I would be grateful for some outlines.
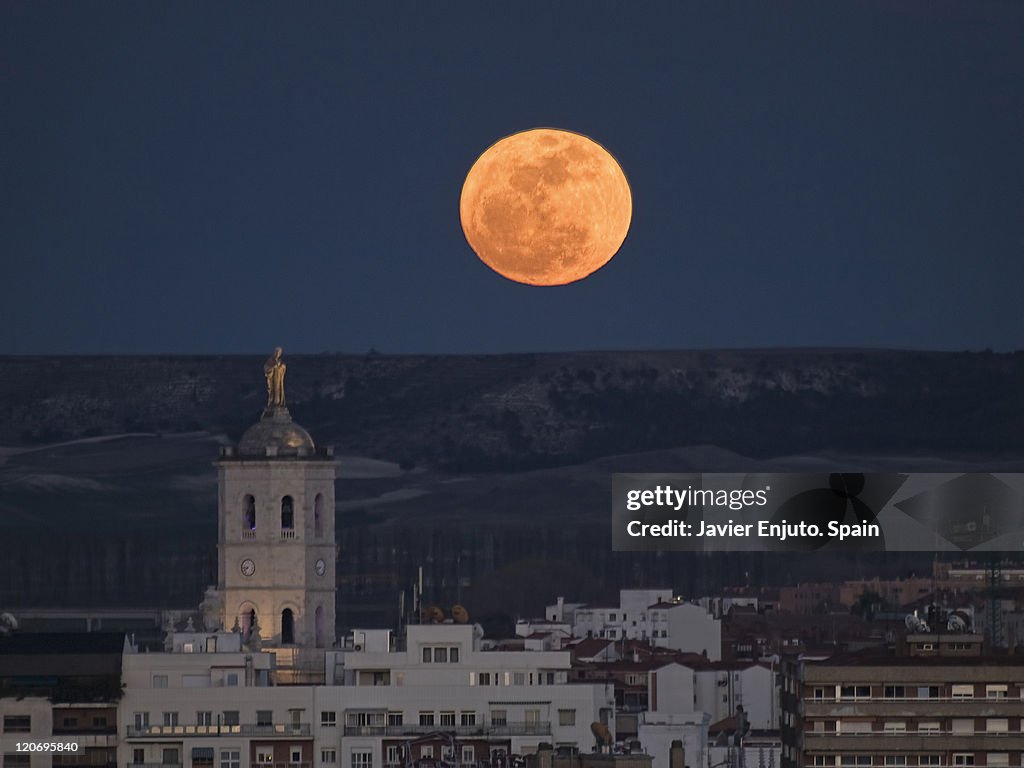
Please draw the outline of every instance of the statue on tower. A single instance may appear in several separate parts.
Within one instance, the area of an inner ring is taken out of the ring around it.
[[[272,410],[276,408],[282,408],[286,406],[284,390],[284,381],[286,366],[282,359],[282,347],[276,347],[273,354],[267,359],[264,365],[264,371],[266,379],[268,392],[267,410]]]

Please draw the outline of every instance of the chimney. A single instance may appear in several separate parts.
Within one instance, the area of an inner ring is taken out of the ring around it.
[[[669,755],[669,768],[684,768],[684,751],[681,740],[673,740],[671,743]]]

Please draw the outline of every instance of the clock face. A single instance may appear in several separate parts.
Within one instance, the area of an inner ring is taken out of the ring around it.
[[[318,559],[315,564],[315,571],[318,576],[323,576],[326,571],[326,562],[322,559]]]
[[[245,576],[249,577],[253,575],[255,571],[256,567],[254,562],[252,559],[246,558],[241,563],[241,573]]]

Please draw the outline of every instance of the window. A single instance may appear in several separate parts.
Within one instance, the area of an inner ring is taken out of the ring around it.
[[[920,766],[937,767],[941,765],[941,755],[920,755],[918,758],[918,765]]]
[[[897,766],[901,767],[907,765],[907,757],[903,755],[886,755],[884,758],[884,766]]]
[[[290,763],[293,764],[297,764],[302,762],[302,748],[299,746],[292,746],[289,751]]]
[[[294,504],[291,496],[283,496],[281,503],[281,527],[283,531],[290,531],[294,530]]]
[[[322,522],[323,514],[323,495],[319,493],[315,495],[314,504],[314,536],[320,539],[323,535],[323,526]]]
[[[918,688],[918,698],[925,699],[936,699],[940,697],[940,690],[938,686],[922,686]]]
[[[937,721],[923,721],[918,723],[918,733],[925,735],[939,735],[941,728],[941,724]]]
[[[884,686],[883,695],[887,699],[901,699],[906,698],[906,690],[904,686],[886,685],[888,686]]]
[[[986,698],[991,699],[1003,699],[1007,698],[1008,685],[986,685]]]
[[[428,647],[424,647],[422,650],[422,661],[425,663],[430,663],[432,660],[432,649]]]
[[[161,752],[162,759],[161,761],[163,765],[168,766],[180,765],[181,763],[179,750],[176,748],[163,748]]]
[[[460,656],[458,647],[451,647],[449,650],[449,663],[459,663],[459,656]]]
[[[906,733],[906,723],[902,721],[888,721],[884,723],[883,729],[883,733],[888,734],[901,734]]]
[[[132,762],[135,764],[140,764],[145,762],[145,749],[135,748],[133,751],[133,755]]]
[[[153,675],[152,682],[152,688],[168,688],[168,675]]]
[[[178,725],[178,712],[163,712],[163,726],[173,727]]]
[[[951,730],[954,735],[973,735],[975,726],[974,719],[972,718],[953,718],[951,725]]]
[[[489,686],[491,683],[491,677],[490,673],[479,673],[479,684],[482,686]]]
[[[616,621],[616,613],[610,613],[609,616],[609,621]]]
[[[841,699],[852,699],[857,700],[870,698],[870,686],[864,685],[848,686],[841,686],[840,695]]]
[[[336,727],[337,723],[336,711],[322,711],[320,714],[320,721],[321,727]]]
[[[812,698],[816,700],[822,700],[826,698],[826,689],[822,687],[815,687],[812,691]]]
[[[447,653],[448,649],[443,647],[439,648],[433,648],[433,661],[436,663],[447,663]]]
[[[92,724],[94,728],[105,728],[109,725],[106,717],[92,717]]]
[[[420,758],[433,758],[433,745],[425,745],[420,747]]]
[[[450,711],[448,712],[441,712],[440,715],[439,722],[440,726],[454,727],[456,723],[455,718],[455,712]]]
[[[330,764],[332,765],[337,763],[337,753],[335,749],[322,749],[320,755],[320,760],[322,764]]]
[[[356,751],[354,750],[351,754],[351,761],[350,768],[372,768],[372,752],[360,750]]]
[[[973,684],[957,684],[952,686],[952,699],[974,699],[974,688]]]
[[[840,766],[872,766],[872,759],[871,755],[843,755],[840,760]]]
[[[213,724],[212,713],[211,711],[197,711],[196,724],[199,726],[210,726]]]
[[[149,728],[149,712],[144,713],[134,713],[134,727],[137,729]]]
[[[3,764],[4,768],[29,768],[31,755],[28,753],[5,753],[3,756]]]
[[[272,711],[268,710],[258,710],[256,713],[256,726],[272,726],[273,720]]]
[[[256,510],[254,497],[250,494],[246,494],[243,500],[243,531],[256,531]]]
[[[223,711],[223,724],[229,726],[239,726],[239,711],[236,710],[232,711]]]
[[[507,726],[507,710],[501,709],[499,710],[491,710],[491,724],[495,726]]]
[[[973,753],[953,753],[953,766],[975,766],[975,759]]]
[[[476,726],[476,711],[464,711],[460,713],[460,724],[463,726]]]
[[[236,750],[220,750],[220,768],[240,768],[240,751]]]
[[[435,718],[433,712],[429,712],[421,711],[419,714],[419,725],[424,726],[435,726]]]
[[[990,752],[986,754],[986,765],[990,767],[994,766],[998,768],[1009,766],[1009,753],[998,753]]]
[[[851,721],[845,720],[838,723],[837,731],[843,734],[864,734],[872,732],[872,725],[871,721]]]
[[[386,752],[386,764],[390,766],[399,766],[402,762],[402,751],[400,746],[396,745],[388,745]]]
[[[387,713],[387,726],[399,726],[403,725],[403,712],[396,712],[392,711]]]
[[[514,672],[512,675],[512,684],[518,686],[525,685],[526,679],[525,673],[521,672]]]
[[[822,767],[827,765],[830,766],[835,764],[834,760],[831,756],[815,755],[811,759],[811,765],[815,767]]]
[[[228,673],[226,676],[226,685],[230,687],[234,687],[238,685],[238,673]]]
[[[559,726],[574,726],[576,723],[576,709],[558,709],[559,721]]]
[[[3,729],[5,733],[29,733],[31,730],[31,716],[27,715],[12,715],[3,717]]]
[[[274,760],[274,751],[272,747],[257,747],[256,752],[256,762],[259,764],[272,764]]]
[[[1008,719],[1004,718],[990,718],[986,720],[986,732],[996,734],[1004,734],[1008,733]]]
[[[475,754],[474,747],[470,746],[462,746],[461,761],[464,764],[473,764],[475,761]]]

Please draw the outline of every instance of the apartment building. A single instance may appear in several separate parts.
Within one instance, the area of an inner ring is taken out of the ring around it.
[[[1021,766],[1024,753],[1024,656],[981,656],[980,644],[964,642],[968,636],[908,638],[906,655],[857,654],[786,662],[782,697],[783,768],[805,768],[825,766],[954,766]]]

